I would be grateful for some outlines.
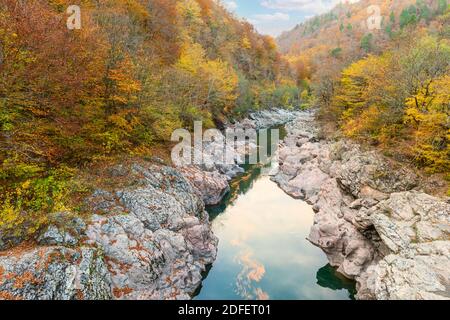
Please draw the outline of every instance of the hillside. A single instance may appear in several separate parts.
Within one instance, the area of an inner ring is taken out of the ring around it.
[[[418,22],[422,25],[430,23],[435,16],[443,12],[447,6],[446,0],[361,0],[355,3],[343,3],[338,5],[328,13],[314,17],[298,25],[292,30],[284,33],[276,39],[282,53],[289,56],[302,54],[325,51],[329,53],[338,48],[335,53],[343,56],[356,55],[368,50],[378,51],[383,49],[392,38],[395,33],[412,23]],[[368,43],[362,49],[360,45],[363,38],[369,34],[373,35]],[[380,30],[375,20],[368,21],[370,17],[375,17],[381,15]],[[369,8],[376,5],[379,9],[375,8]]]
[[[28,1],[2,0],[0,4],[0,35],[2,50],[0,85],[0,228],[10,228],[23,223],[22,211],[36,219],[27,227],[32,232],[44,221],[46,213],[71,208],[72,193],[87,190],[86,183],[80,186],[72,180],[85,165],[105,165],[121,157],[147,157],[155,155],[155,148],[169,149],[171,134],[175,129],[192,127],[194,120],[204,120],[204,128],[220,125],[226,117],[241,117],[251,109],[266,108],[281,105],[293,105],[296,97],[295,84],[290,84],[286,67],[278,53],[273,39],[256,33],[251,25],[235,18],[214,0],[32,0]],[[73,12],[67,9],[72,5],[79,5],[81,14],[78,27],[68,28],[67,23]]]
[[[396,1],[362,0],[353,4],[341,4],[328,13],[311,19],[284,34],[277,41],[296,72],[298,84],[302,89],[303,104],[320,108],[319,116],[324,122],[331,134],[339,133],[369,146],[378,148],[384,153],[408,165],[413,165],[427,174],[441,173],[441,182],[433,182],[436,188],[443,190],[450,179],[450,129],[448,120],[450,116],[449,76],[450,66],[450,38],[449,25],[450,11],[446,0],[423,1],[402,0]],[[372,5],[380,6],[380,29],[369,30],[367,20],[370,15],[367,10]]]

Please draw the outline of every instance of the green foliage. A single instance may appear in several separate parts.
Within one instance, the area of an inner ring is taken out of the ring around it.
[[[400,16],[400,28],[404,29],[403,28],[409,25],[414,24],[418,21],[417,12],[416,6],[412,5],[408,7],[408,8],[403,10]]]
[[[338,16],[333,12],[329,12],[324,14],[316,16],[308,20],[300,25],[301,28],[303,28],[303,35],[308,35],[313,33],[318,30],[323,26],[332,21],[338,20]]]
[[[274,107],[278,108],[283,106],[289,109],[297,108],[300,106],[299,95],[299,90],[297,86],[293,85],[290,85],[286,85],[277,87],[271,94],[272,96],[269,103]]]
[[[388,35],[390,39],[391,37],[392,39],[393,35],[392,25],[387,25],[385,29],[385,31]]]
[[[391,11],[389,18],[389,21],[386,26],[385,29],[386,34],[388,34],[389,38],[391,38],[392,39],[394,35],[394,28],[396,21],[396,17],[394,11]]]
[[[390,22],[391,24],[395,24],[396,20],[395,14],[392,10],[391,12],[390,15]]]
[[[426,4],[424,0],[417,0],[416,7],[417,5],[418,13],[418,20],[424,19],[422,20],[428,21],[431,19],[432,15],[431,11],[427,4]]]
[[[42,168],[35,165],[30,165],[22,163],[16,163],[4,162],[0,172],[0,180],[3,184],[0,188],[0,231],[9,234],[25,237],[32,235],[41,228],[48,222],[47,213],[64,211],[70,208],[70,195],[76,191],[77,184],[72,180],[74,174],[74,170],[64,167],[53,169],[47,172]]]
[[[332,57],[337,58],[339,58],[341,56],[342,52],[342,48],[338,47],[336,48],[335,48],[330,52],[332,53],[330,53]]]
[[[444,14],[448,9],[449,7],[448,0],[438,0],[438,7],[436,13],[438,15]]]
[[[372,49],[373,34],[371,33],[364,35],[361,40],[360,47],[367,53],[371,51]]]

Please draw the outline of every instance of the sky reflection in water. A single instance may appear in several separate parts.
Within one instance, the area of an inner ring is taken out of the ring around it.
[[[218,258],[209,271],[197,299],[247,299],[254,300],[277,299],[349,299],[354,291],[354,283],[338,276],[333,268],[328,265],[326,258],[322,251],[309,243],[306,239],[313,221],[313,212],[310,206],[303,202],[289,197],[271,181],[269,177],[259,177],[258,168],[254,168],[239,180],[235,182],[231,193],[221,206],[209,209],[213,219],[213,231],[220,238]]]

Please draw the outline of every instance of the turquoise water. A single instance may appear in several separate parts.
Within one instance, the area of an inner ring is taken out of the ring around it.
[[[337,274],[334,268],[328,265],[327,259],[322,251],[308,242],[306,238],[313,223],[313,210],[306,203],[292,198],[286,194],[267,176],[261,176],[261,168],[248,166],[246,173],[233,182],[232,190],[220,205],[209,209],[214,232],[219,239],[218,258],[205,274],[205,278],[196,298],[200,300],[222,299],[251,300],[277,299],[284,300],[301,300],[320,299],[335,300],[352,299],[355,292],[354,283]]]

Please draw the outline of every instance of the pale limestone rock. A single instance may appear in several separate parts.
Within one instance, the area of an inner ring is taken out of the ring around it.
[[[226,175],[223,175],[216,171],[212,172],[208,172],[204,171],[197,167],[193,166],[185,167],[180,169],[183,174],[185,178],[191,182],[202,199],[206,205],[217,205],[222,199],[230,189]]]
[[[75,250],[63,247],[57,246],[55,247],[45,247],[30,249],[24,251],[14,250],[2,253],[0,257],[0,299],[47,300],[100,300],[111,299],[112,295],[110,283],[110,276],[100,250],[93,248],[82,247]]]
[[[280,172],[272,179],[289,194],[295,197],[304,199],[312,205],[316,214],[309,238],[312,243],[323,249],[332,265],[337,267],[339,272],[357,281],[358,299],[450,299],[449,286],[450,203],[411,189],[418,185],[418,178],[412,171],[399,167],[375,152],[364,151],[358,146],[347,141],[334,142],[319,140],[312,113],[307,112],[300,115],[297,120],[286,126],[288,134],[283,143],[280,152]]]

